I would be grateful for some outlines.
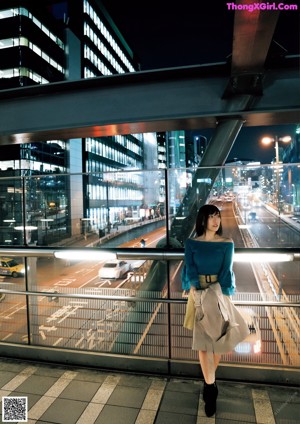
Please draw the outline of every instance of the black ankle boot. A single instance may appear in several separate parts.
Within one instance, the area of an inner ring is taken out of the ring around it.
[[[204,402],[206,402],[208,398],[209,388],[210,384],[209,386],[204,380],[203,393],[202,397]]]
[[[208,384],[204,381],[203,393],[202,397],[203,397],[204,402],[206,402],[208,398],[208,396],[210,396],[213,389],[215,387],[217,391],[217,396],[218,394],[218,389],[216,383],[217,382],[211,383],[213,384]]]
[[[205,403],[205,412],[207,417],[210,417],[214,415],[216,411],[216,402],[218,394],[218,389],[216,383],[210,384],[206,384],[208,383],[204,382],[203,399]]]

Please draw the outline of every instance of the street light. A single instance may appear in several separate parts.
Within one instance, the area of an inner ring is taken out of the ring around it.
[[[279,161],[279,141],[283,142],[284,143],[288,143],[291,141],[291,137],[290,136],[286,136],[282,137],[275,136],[275,138],[269,137],[268,136],[262,138],[262,143],[267,145],[273,142],[275,143],[275,148],[276,156],[275,160],[278,165]]]
[[[274,138],[266,136],[268,137],[262,137],[262,143],[266,145],[273,143],[275,144],[275,161],[277,170],[276,171],[276,188],[277,208],[279,213],[280,213],[279,202],[279,171],[278,167],[280,163],[279,156],[279,142],[288,143],[291,141],[291,137],[289,136],[280,137],[276,136]]]

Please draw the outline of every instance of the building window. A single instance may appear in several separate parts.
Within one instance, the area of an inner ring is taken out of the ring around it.
[[[56,36],[47,28],[35,17],[25,8],[21,7],[19,8],[15,8],[11,9],[3,10],[0,11],[0,20],[2,19],[6,19],[11,17],[20,15],[25,16],[31,19],[34,23],[37,26],[49,37],[62,49],[64,50],[64,44],[60,38]]]
[[[129,71],[130,72],[136,71],[130,62],[124,54],[113,37],[99,17],[88,2],[89,1],[84,1],[84,12],[88,14],[96,26],[105,38],[116,54],[118,56]],[[92,35],[85,34],[94,42],[96,46],[98,46]],[[113,65],[113,60],[110,59],[110,61]],[[118,63],[118,67],[122,68]],[[123,72],[117,71],[121,74]]]

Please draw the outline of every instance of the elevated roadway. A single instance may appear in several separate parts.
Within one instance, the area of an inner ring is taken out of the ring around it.
[[[264,75],[264,90],[262,95],[256,96],[254,101],[245,108],[245,104],[240,97],[233,106],[232,99],[222,97],[230,78],[230,64],[223,63],[172,69],[96,78],[71,82],[53,83],[41,86],[0,91],[0,144],[35,142],[43,140],[109,136],[119,134],[166,131],[186,129],[215,128],[220,120],[239,116],[245,126],[255,126],[291,124],[300,122],[300,93],[299,58],[287,58],[281,67],[265,70]]]

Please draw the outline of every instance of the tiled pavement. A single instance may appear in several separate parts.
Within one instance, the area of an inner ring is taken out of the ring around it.
[[[216,415],[212,418],[207,418],[204,413],[201,395],[203,385],[202,381],[180,378],[172,378],[127,374],[97,370],[27,362],[0,358],[0,399],[3,403],[3,397],[28,397],[28,423],[95,424],[220,424],[256,423],[261,424],[295,424],[300,422],[300,388],[218,381],[219,393]],[[5,416],[1,414],[1,423],[7,422]],[[22,421],[9,421],[14,423]]]

